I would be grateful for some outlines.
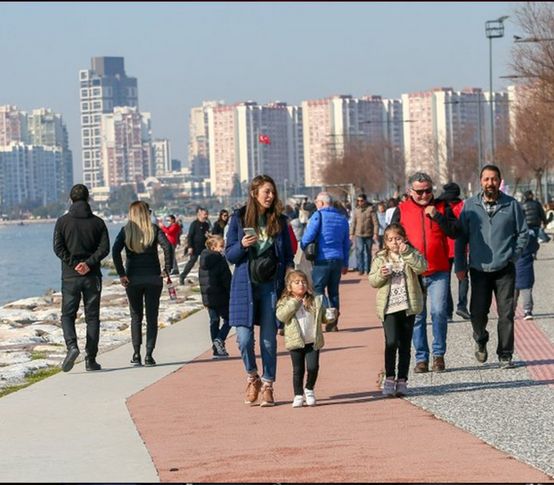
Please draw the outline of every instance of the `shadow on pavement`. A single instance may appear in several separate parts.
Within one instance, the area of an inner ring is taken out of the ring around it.
[[[470,382],[454,383],[432,386],[425,386],[411,387],[408,397],[415,397],[429,395],[440,395],[461,392],[479,391],[489,389],[497,389],[521,387],[526,387],[545,386],[554,384],[554,379],[549,380],[534,381],[530,380],[522,380],[498,382],[491,382],[487,383],[479,382]]]

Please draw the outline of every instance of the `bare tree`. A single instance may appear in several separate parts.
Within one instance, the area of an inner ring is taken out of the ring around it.
[[[322,172],[322,179],[327,184],[348,184],[352,183],[355,187],[368,193],[383,194],[386,187],[385,168],[385,146],[382,144],[370,144],[366,142],[356,141],[349,141],[344,147],[344,152],[336,154],[334,150],[330,150],[328,156],[328,160]]]

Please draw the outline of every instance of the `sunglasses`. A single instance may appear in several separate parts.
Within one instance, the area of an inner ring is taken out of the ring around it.
[[[415,192],[417,195],[421,196],[424,194],[430,194],[434,191],[433,190],[432,188],[422,189],[412,189],[414,188],[410,189]]]

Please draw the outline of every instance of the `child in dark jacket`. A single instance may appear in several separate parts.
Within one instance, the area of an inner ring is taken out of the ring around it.
[[[200,254],[199,280],[203,304],[207,307],[210,319],[210,331],[212,343],[213,358],[217,359],[230,357],[225,348],[225,341],[230,330],[229,321],[229,305],[231,274],[228,264],[223,254],[224,248],[224,239],[218,235],[211,235],[206,242],[206,249]],[[220,328],[220,319],[224,320]]]
[[[516,263],[516,271],[515,290],[514,307],[517,307],[519,296],[521,297],[525,320],[533,320],[533,303],[532,290],[535,281],[534,268],[534,257],[539,248],[538,238],[533,231],[529,231],[529,239],[526,247],[519,258]]]

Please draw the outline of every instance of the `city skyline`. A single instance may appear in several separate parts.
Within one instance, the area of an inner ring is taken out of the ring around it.
[[[5,21],[1,46],[4,56],[15,59],[15,75],[0,78],[0,104],[11,104],[27,111],[44,106],[62,114],[67,125],[74,158],[76,182],[82,173],[79,112],[78,71],[88,67],[91,56],[121,56],[125,58],[127,72],[138,79],[141,111],[152,113],[152,133],[155,138],[169,138],[174,158],[187,162],[188,120],[191,109],[207,100],[222,100],[226,103],[254,100],[261,104],[279,100],[297,106],[303,101],[340,94],[373,95],[399,99],[401,94],[445,86],[458,90],[467,87],[488,88],[488,43],[484,31],[484,21],[512,14],[517,3],[424,3],[414,4],[356,3],[256,4],[236,2],[231,4],[182,2],[173,4],[82,4],[0,4],[0,14]],[[506,23],[506,38],[494,40],[494,90],[504,89],[509,83],[499,76],[511,73],[508,65],[512,34],[518,33],[511,16]],[[45,38],[44,25],[49,27]]]

